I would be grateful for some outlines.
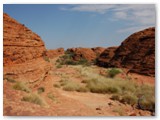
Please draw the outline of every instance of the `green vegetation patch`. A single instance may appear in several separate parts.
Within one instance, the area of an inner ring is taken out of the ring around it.
[[[59,58],[56,62],[57,62],[60,64],[56,67],[59,67],[59,65],[83,65],[87,66],[91,64],[90,63],[87,59],[83,58],[81,58],[81,59],[77,61],[73,60],[73,57],[76,55],[74,53],[67,51],[66,51],[64,55]]]
[[[108,75],[107,76],[111,78],[113,78],[118,74],[122,72],[120,69],[114,68],[112,68],[107,71]]]

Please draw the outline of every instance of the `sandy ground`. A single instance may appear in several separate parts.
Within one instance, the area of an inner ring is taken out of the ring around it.
[[[87,93],[65,91],[60,88],[57,88],[53,86],[53,85],[57,83],[63,78],[69,78],[75,80],[76,82],[80,82],[83,80],[82,77],[77,75],[77,71],[78,70],[73,67],[68,66],[64,66],[61,68],[57,68],[55,64],[57,59],[56,57],[55,59],[51,60],[52,68],[49,72],[49,73],[44,80],[33,83],[35,84],[31,84],[27,85],[32,89],[32,92],[35,93],[39,87],[45,87],[45,92],[41,93],[40,95],[45,101],[46,105],[42,106],[28,102],[22,101],[23,96],[30,94],[23,91],[15,90],[13,88],[14,83],[9,82],[6,80],[3,81],[4,87],[3,106],[4,104],[4,115],[7,116],[29,116],[27,115],[34,116],[88,116],[136,116],[134,115],[139,116],[143,115],[145,116],[149,116],[152,114],[148,111],[144,111],[136,109],[133,109],[133,107],[129,105],[123,104],[117,101],[114,101],[110,99],[111,95],[109,94],[100,94],[87,92]],[[136,82],[140,84],[148,83],[149,84],[154,85],[155,81],[154,77],[145,76],[131,73],[133,74],[129,74],[129,77]],[[53,100],[48,97],[48,94],[52,94],[55,98]],[[105,68],[95,67],[96,70],[104,69]],[[123,75],[119,75],[121,78],[126,77]]]

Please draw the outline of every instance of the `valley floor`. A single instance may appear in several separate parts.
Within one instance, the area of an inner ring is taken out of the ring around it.
[[[50,60],[50,64],[52,64],[52,67],[47,74],[48,75],[42,76],[45,78],[40,80],[33,83],[29,81],[23,89],[21,88],[15,87],[15,83],[16,85],[18,80],[20,83],[25,81],[18,79],[17,81],[11,80],[4,78],[3,84],[4,90],[3,100],[4,110],[4,116],[151,116],[151,111],[142,110],[138,109],[132,105],[122,103],[118,101],[110,99],[113,94],[102,94],[89,92],[65,91],[63,85],[62,85],[64,80],[69,80],[73,81],[78,84],[85,85],[81,82],[90,78],[93,79],[99,76],[103,78],[105,73],[106,68],[103,68],[95,66],[91,66],[87,67],[80,65],[76,66],[66,65],[59,66],[56,62],[57,58]],[[155,78],[153,77],[146,76],[135,74],[129,74],[128,80],[132,80],[139,84],[148,84],[154,86],[155,82]],[[122,79],[126,77],[125,74],[120,74],[116,77]],[[34,100],[28,100],[26,96],[30,96],[39,96],[32,99]],[[35,65],[36,67],[36,62]]]

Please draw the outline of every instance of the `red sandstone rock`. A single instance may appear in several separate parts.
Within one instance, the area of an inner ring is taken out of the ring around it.
[[[96,55],[94,51],[89,48],[84,48],[78,47],[80,48],[73,48],[67,49],[67,53],[68,52],[74,53],[73,59],[76,61],[80,60],[81,58],[86,59],[89,61],[91,61],[95,59],[96,57]]]
[[[105,52],[103,51],[107,48],[99,47],[94,47],[96,48],[91,48],[96,54],[98,56],[103,52]]]
[[[64,54],[64,49],[63,48],[59,48],[57,49],[51,50],[47,50],[46,52],[46,56],[47,56],[52,59],[53,58],[58,57],[60,55]]]
[[[40,37],[36,34],[34,33],[22,24],[21,24],[12,18],[8,15],[4,13],[3,16],[3,60],[4,66],[14,64],[23,63],[29,60],[35,59],[41,57],[44,51],[46,50],[43,42]]]
[[[106,48],[100,55],[97,60],[97,64],[100,66],[104,66],[107,67],[109,63],[110,59],[111,60],[115,53],[115,50],[119,47],[108,47],[110,48]]]
[[[67,53],[68,52],[74,53],[73,60],[77,61],[81,59],[87,59],[88,61],[92,61],[96,59],[104,50],[105,48],[100,47],[92,48],[84,48],[81,47],[77,48],[71,48],[67,49]]]
[[[4,77],[14,77],[19,81],[32,82],[40,80],[44,78],[47,73],[51,68],[50,64],[43,59],[44,52],[46,51],[44,44],[40,37],[36,34],[23,25],[19,23],[8,15],[4,13],[3,16],[3,24],[4,22],[3,31],[3,51],[4,73],[3,71]]]
[[[124,67],[130,69],[131,72],[134,72],[147,75],[151,75],[154,76],[155,72],[155,28],[149,28],[135,33],[128,37],[120,46],[115,52],[115,54],[113,58],[109,61],[110,63],[110,67]]]

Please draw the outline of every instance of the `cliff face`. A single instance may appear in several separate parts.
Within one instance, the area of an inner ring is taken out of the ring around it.
[[[4,66],[8,65],[13,64],[23,63],[29,60],[35,59],[41,57],[44,51],[46,50],[43,42],[40,37],[36,34],[34,33],[22,24],[21,24],[6,14],[4,12],[3,17],[3,52]]]
[[[30,82],[39,81],[43,79],[46,75],[50,69],[50,64],[43,59],[43,56],[46,50],[43,42],[40,37],[36,34],[34,33],[26,27],[15,20],[8,15],[4,13],[3,16],[3,24],[4,22],[3,31],[3,60],[4,68],[3,70],[4,78],[8,77],[10,78],[14,78],[18,81],[25,81]]]
[[[155,28],[149,28],[135,33],[130,36],[116,49],[115,54],[111,60],[109,60],[108,65],[110,67],[122,67],[130,69],[131,72],[134,72],[142,74],[154,76],[155,72]]]

